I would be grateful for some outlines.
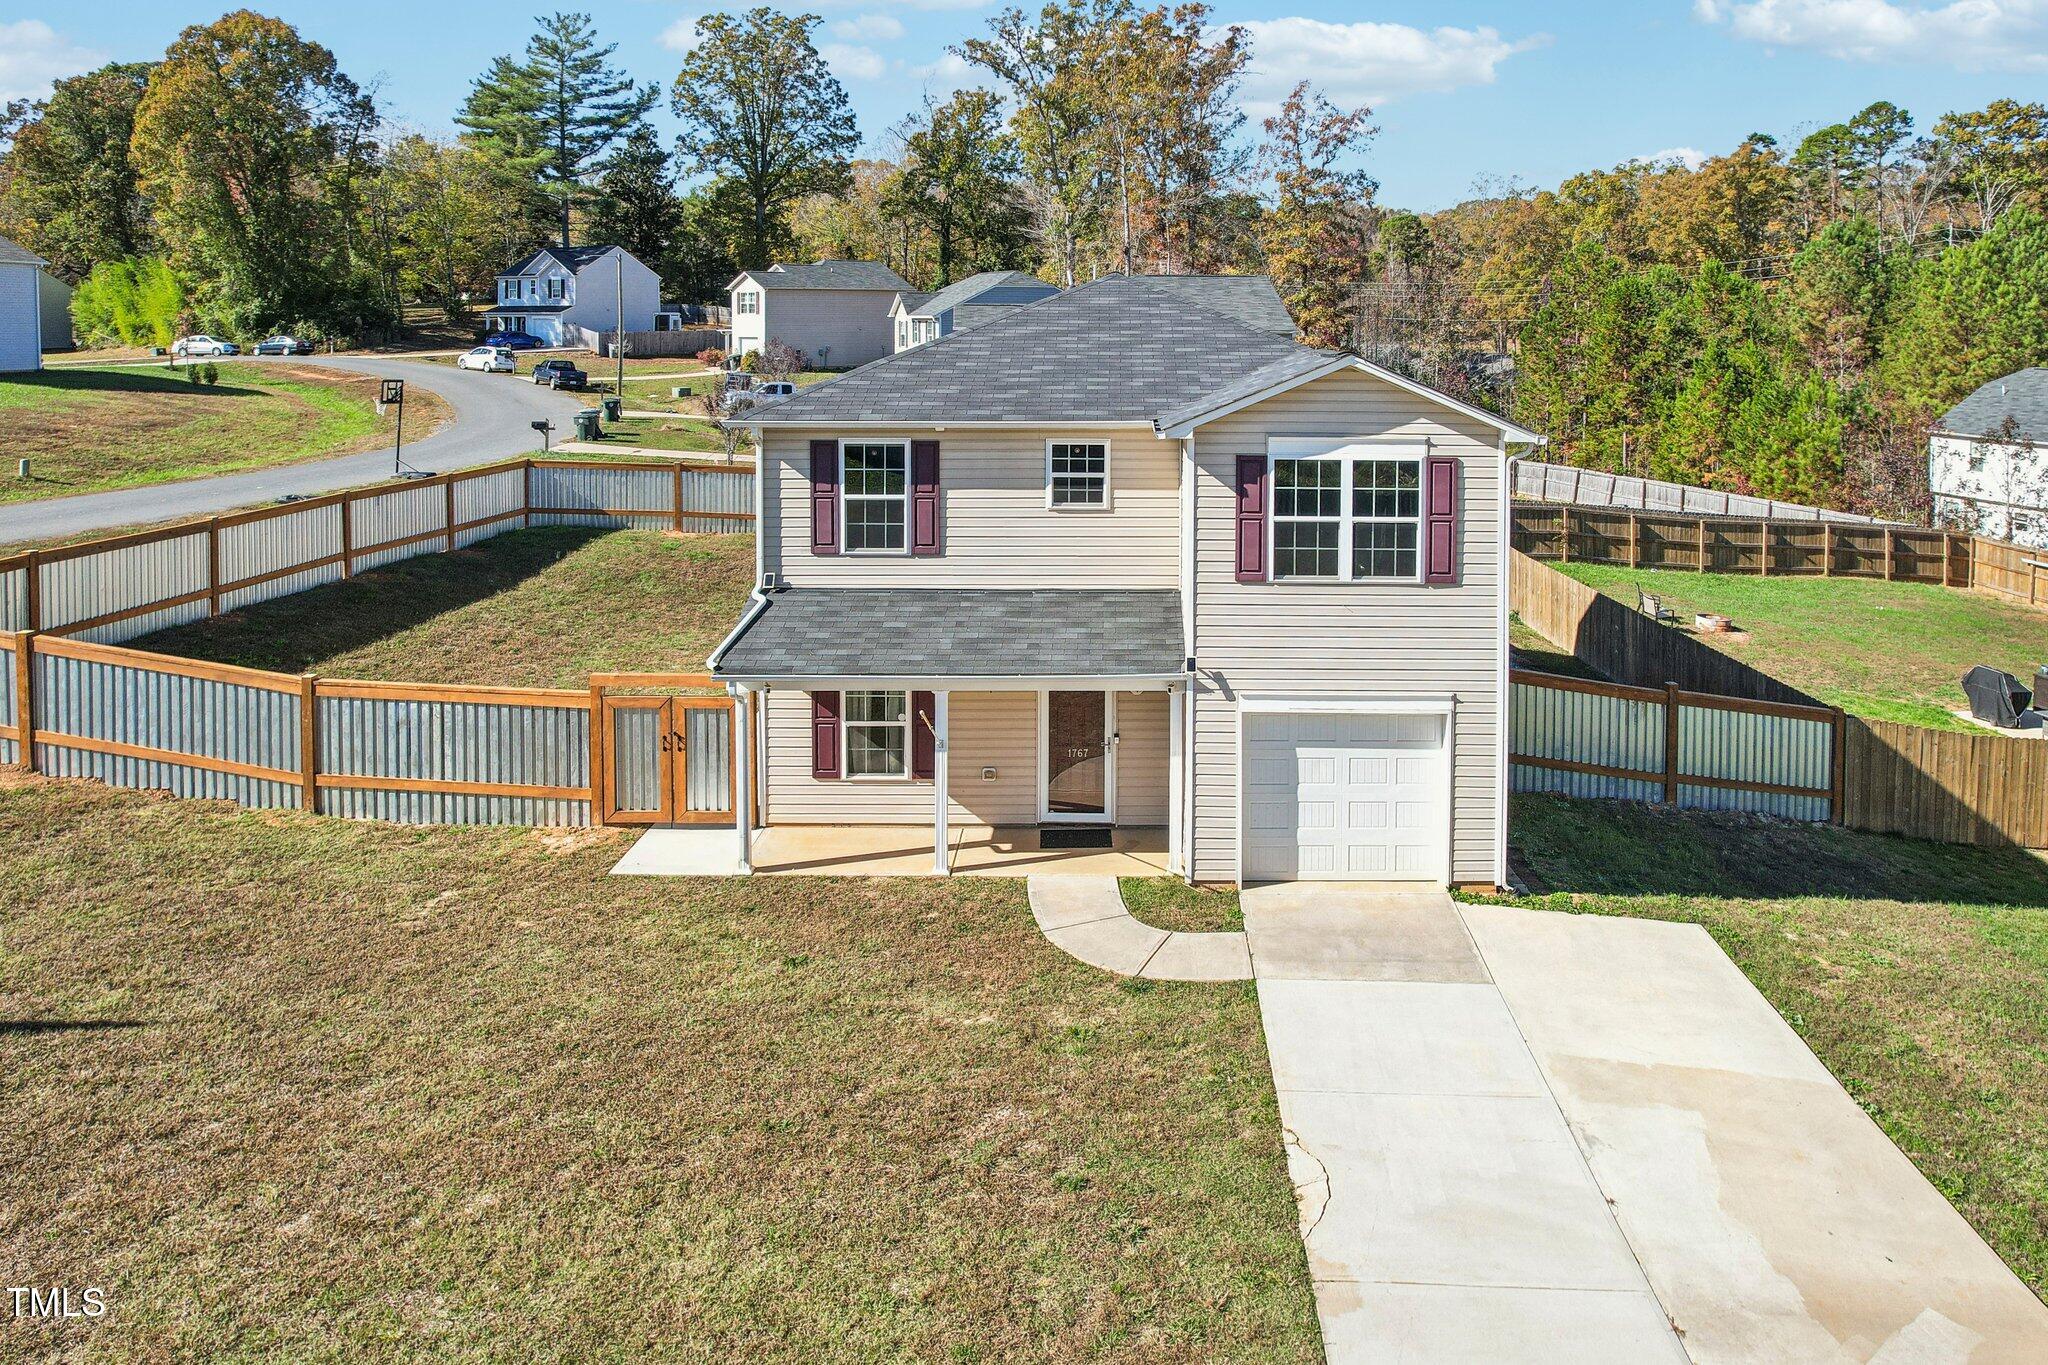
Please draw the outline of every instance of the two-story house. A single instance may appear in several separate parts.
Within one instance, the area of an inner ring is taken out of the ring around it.
[[[1002,311],[1058,293],[1058,288],[1020,271],[989,271],[975,274],[931,293],[907,292],[897,294],[889,312],[894,338],[893,349],[899,352],[951,334],[956,328],[970,327]]]
[[[1507,450],[1544,438],[1351,355],[1308,347],[1258,321],[1280,308],[1268,282],[1113,276],[1046,298],[746,413],[758,437],[758,589],[711,666],[737,697],[759,696],[759,726],[736,707],[743,791],[753,781],[765,824],[909,825],[929,829],[936,872],[948,870],[948,831],[964,824],[1152,833],[1177,871],[1200,883],[1325,877],[1497,885],[1505,879]],[[742,858],[752,851],[748,811],[740,812]]]
[[[660,277],[624,248],[595,245],[580,247],[545,246],[496,278],[494,300],[484,319],[487,330],[527,333],[552,346],[588,345],[618,327],[623,303],[624,331],[654,331],[656,315],[662,311]]]
[[[1929,477],[1935,524],[2039,549],[2048,549],[2048,369],[2034,366],[1984,384],[1950,410],[1934,425],[1929,444]]]
[[[739,358],[776,340],[803,353],[812,366],[849,370],[892,352],[890,309],[897,294],[909,291],[911,285],[887,265],[871,261],[821,260],[811,264],[771,264],[767,269],[744,271],[729,284],[731,319],[731,355]]]

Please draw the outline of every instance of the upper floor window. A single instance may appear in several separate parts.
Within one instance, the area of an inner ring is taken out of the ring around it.
[[[1315,458],[1275,458],[1272,465],[1274,577],[1281,579],[1323,578],[1347,581],[1382,579],[1411,581],[1420,579],[1421,460],[1412,458],[1352,458],[1335,455]]]
[[[849,777],[902,777],[908,774],[910,713],[908,693],[897,691],[848,691],[844,693],[844,762],[842,770]]]
[[[547,281],[547,297],[551,300],[562,300],[565,295],[565,279],[561,276],[550,276]]]
[[[936,337],[937,323],[935,319],[923,318],[913,319],[913,340],[919,344],[927,342]]]
[[[1055,442],[1048,442],[1048,507],[1059,508],[1105,509],[1109,506],[1107,444],[1099,442]]]
[[[740,314],[758,314],[760,310],[760,292],[749,290],[739,292],[736,297],[736,306],[735,311]]]
[[[906,319],[899,319],[896,324],[896,346],[899,350],[907,347],[910,343],[910,322]]]
[[[850,552],[903,552],[907,547],[908,446],[901,442],[846,442],[842,449],[842,496],[846,551]]]

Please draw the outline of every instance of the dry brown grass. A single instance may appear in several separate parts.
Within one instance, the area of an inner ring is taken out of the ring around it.
[[[1063,956],[1038,934],[1016,881],[610,879],[623,837],[379,826],[159,800],[68,782],[0,791],[0,900],[8,928],[0,1007],[0,1269],[7,1282],[105,1286],[113,1311],[98,1323],[0,1325],[0,1352],[81,1360],[1315,1360],[1319,1345],[1251,988],[1119,982]]]

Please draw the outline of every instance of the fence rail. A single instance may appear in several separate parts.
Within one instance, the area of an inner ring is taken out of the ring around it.
[[[338,580],[420,554],[454,550],[523,526],[554,524],[631,527],[709,533],[746,531],[752,522],[753,469],[690,461],[616,463],[521,459],[420,479],[404,480],[0,559],[0,629],[113,643]]]

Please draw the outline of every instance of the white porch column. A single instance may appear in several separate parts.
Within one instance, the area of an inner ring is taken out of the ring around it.
[[[949,693],[942,690],[934,693],[934,713],[932,719],[934,738],[934,760],[933,769],[935,842],[934,872],[942,876],[950,874],[950,858],[948,821],[949,809]]]
[[[752,819],[751,782],[752,753],[750,697],[747,689],[738,684],[730,684],[727,689],[734,702],[732,713],[733,800],[738,846],[737,864],[739,873],[748,874],[753,871],[751,856]]]
[[[1176,685],[1169,689],[1169,718],[1168,871],[1186,876],[1187,871],[1183,848],[1185,817],[1185,736],[1187,691],[1184,686]]]

